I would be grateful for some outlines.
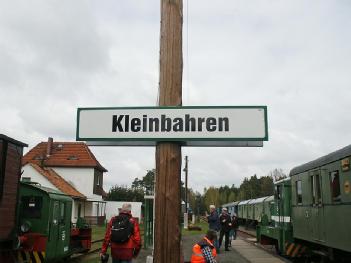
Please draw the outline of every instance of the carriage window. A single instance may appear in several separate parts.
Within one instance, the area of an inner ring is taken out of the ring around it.
[[[21,217],[32,218],[40,218],[41,216],[42,200],[43,202],[42,197],[38,196],[24,196],[21,198],[22,206]]]
[[[339,173],[338,171],[334,171],[330,173],[330,181],[331,193],[332,201],[337,202],[335,201],[340,201],[341,198],[340,193],[340,186]]]
[[[314,175],[316,176],[312,176],[312,185],[311,183],[312,191],[312,200],[313,204],[316,204],[321,203],[321,197],[320,180],[320,175]]]
[[[297,180],[299,181],[296,181],[296,200],[297,204],[302,204],[302,184],[301,180]]]

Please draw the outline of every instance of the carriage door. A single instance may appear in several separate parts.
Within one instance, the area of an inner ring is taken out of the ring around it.
[[[324,212],[322,198],[322,181],[321,170],[316,170],[311,177],[311,182],[312,204],[311,212],[312,234],[312,239],[316,241],[323,241],[324,239],[323,231],[324,223]]]
[[[50,224],[50,238],[49,238],[51,245],[51,256],[54,257],[56,256],[57,249],[56,249],[58,238],[59,231],[58,227],[59,223],[59,203],[58,201],[54,201],[53,204],[52,216]]]

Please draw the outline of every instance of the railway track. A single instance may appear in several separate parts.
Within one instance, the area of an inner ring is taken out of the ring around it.
[[[102,243],[104,239],[99,239],[91,242],[92,244],[92,249],[91,249],[87,252],[86,253],[76,254],[72,257],[71,258],[69,262],[72,263],[84,262],[84,258],[97,252],[100,251]]]

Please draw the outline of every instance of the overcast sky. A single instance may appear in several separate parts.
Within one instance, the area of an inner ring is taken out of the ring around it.
[[[269,138],[262,148],[183,148],[183,155],[189,155],[189,186],[202,192],[203,187],[240,184],[244,177],[267,175],[273,169],[280,168],[287,173],[294,167],[350,144],[351,126],[350,102],[351,98],[351,2],[347,0],[329,1],[279,0],[238,0],[232,1],[184,0],[184,42],[183,105],[267,105]],[[75,141],[76,111],[78,107],[156,106],[158,87],[160,0],[128,0],[92,1],[50,0],[34,1],[1,0],[0,6],[0,133],[30,144],[28,149],[52,136],[55,141]],[[93,147],[92,150],[102,165],[109,170],[104,179],[106,191],[114,184],[130,185],[134,178],[144,176],[146,171],[155,167],[154,148],[102,147]]]

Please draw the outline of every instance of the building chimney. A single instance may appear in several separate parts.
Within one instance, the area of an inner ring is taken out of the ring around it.
[[[49,137],[48,140],[47,147],[47,151],[46,155],[48,158],[51,154],[53,143],[53,138]]]

